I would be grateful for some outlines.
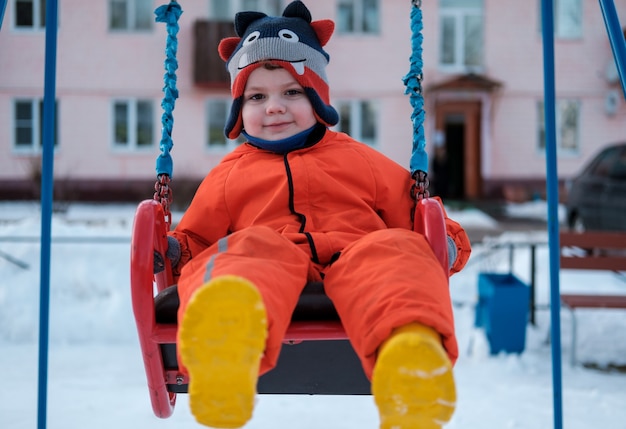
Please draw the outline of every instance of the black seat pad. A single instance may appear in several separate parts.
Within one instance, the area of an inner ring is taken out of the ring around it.
[[[296,308],[292,316],[292,321],[332,321],[339,320],[337,313],[331,300],[325,295],[323,282],[311,282],[306,285],[300,297]],[[177,289],[177,285],[173,285],[160,292],[155,298],[155,304],[156,322],[164,324],[177,324],[177,313],[180,303]]]

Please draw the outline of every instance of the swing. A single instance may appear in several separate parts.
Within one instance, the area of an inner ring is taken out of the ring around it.
[[[135,215],[131,240],[131,296],[153,412],[158,417],[167,418],[173,413],[178,393],[187,393],[189,379],[178,370],[176,346],[178,296],[169,261],[165,256],[167,248],[167,236],[171,223],[170,205],[172,194],[169,184],[173,165],[170,154],[174,104],[178,95],[175,72],[177,68],[176,54],[178,26],[177,22],[182,10],[175,0],[168,5],[159,7],[155,12],[157,22],[166,22],[168,35],[165,66],[161,153],[157,159],[157,177],[154,198],[140,202]],[[309,283],[305,288],[300,298],[284,340],[277,367],[259,378],[257,389],[260,394],[370,394],[370,384],[350,343],[330,299],[325,295],[322,283]],[[439,202],[428,198],[427,163],[423,125],[424,114],[421,90],[422,14],[420,0],[412,0],[411,22],[412,44],[411,69],[403,79],[414,110],[411,117],[414,129],[413,150],[410,169],[415,181],[410,193],[416,201],[414,215],[414,230],[426,237],[443,269],[448,273],[448,259],[445,221]],[[164,262],[164,270],[153,275],[155,260]]]

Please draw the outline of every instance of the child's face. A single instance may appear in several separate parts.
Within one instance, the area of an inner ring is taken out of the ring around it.
[[[248,134],[257,138],[273,141],[287,138],[312,127],[317,121],[311,104],[302,87],[289,72],[281,68],[269,70],[262,66],[253,71],[248,78],[246,85],[242,110],[243,127]]]

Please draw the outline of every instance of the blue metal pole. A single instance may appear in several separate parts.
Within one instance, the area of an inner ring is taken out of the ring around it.
[[[615,5],[613,0],[599,0],[613,54],[617,67],[621,82],[622,90],[626,100],[626,42],[620,22],[616,10]]]
[[[544,68],[544,104],[546,148],[547,193],[548,201],[548,233],[549,243],[551,322],[553,391],[554,429],[562,429],[563,425],[562,416],[562,370],[560,324],[560,292],[559,277],[560,265],[558,203],[558,181],[556,157],[556,111],[554,49],[554,31],[553,0],[542,0],[542,24]]]
[[[46,429],[47,411],[48,355],[50,291],[50,266],[51,232],[53,189],[53,171],[55,134],[56,84],[57,29],[57,16],[58,4],[57,0],[48,0],[46,14],[45,68],[44,85],[43,126],[43,143],[41,201],[41,260],[40,283],[39,356],[38,399],[38,429]]]
[[[7,0],[0,0],[0,29],[1,31],[3,21],[4,13],[6,8]]]

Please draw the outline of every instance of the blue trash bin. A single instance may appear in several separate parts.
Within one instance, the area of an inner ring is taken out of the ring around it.
[[[529,312],[530,288],[511,273],[506,274],[490,273],[479,273],[478,284],[479,299],[476,307],[475,326],[484,329],[489,343],[491,355],[502,352],[511,353],[522,353],[525,347],[526,327],[528,322]]]

